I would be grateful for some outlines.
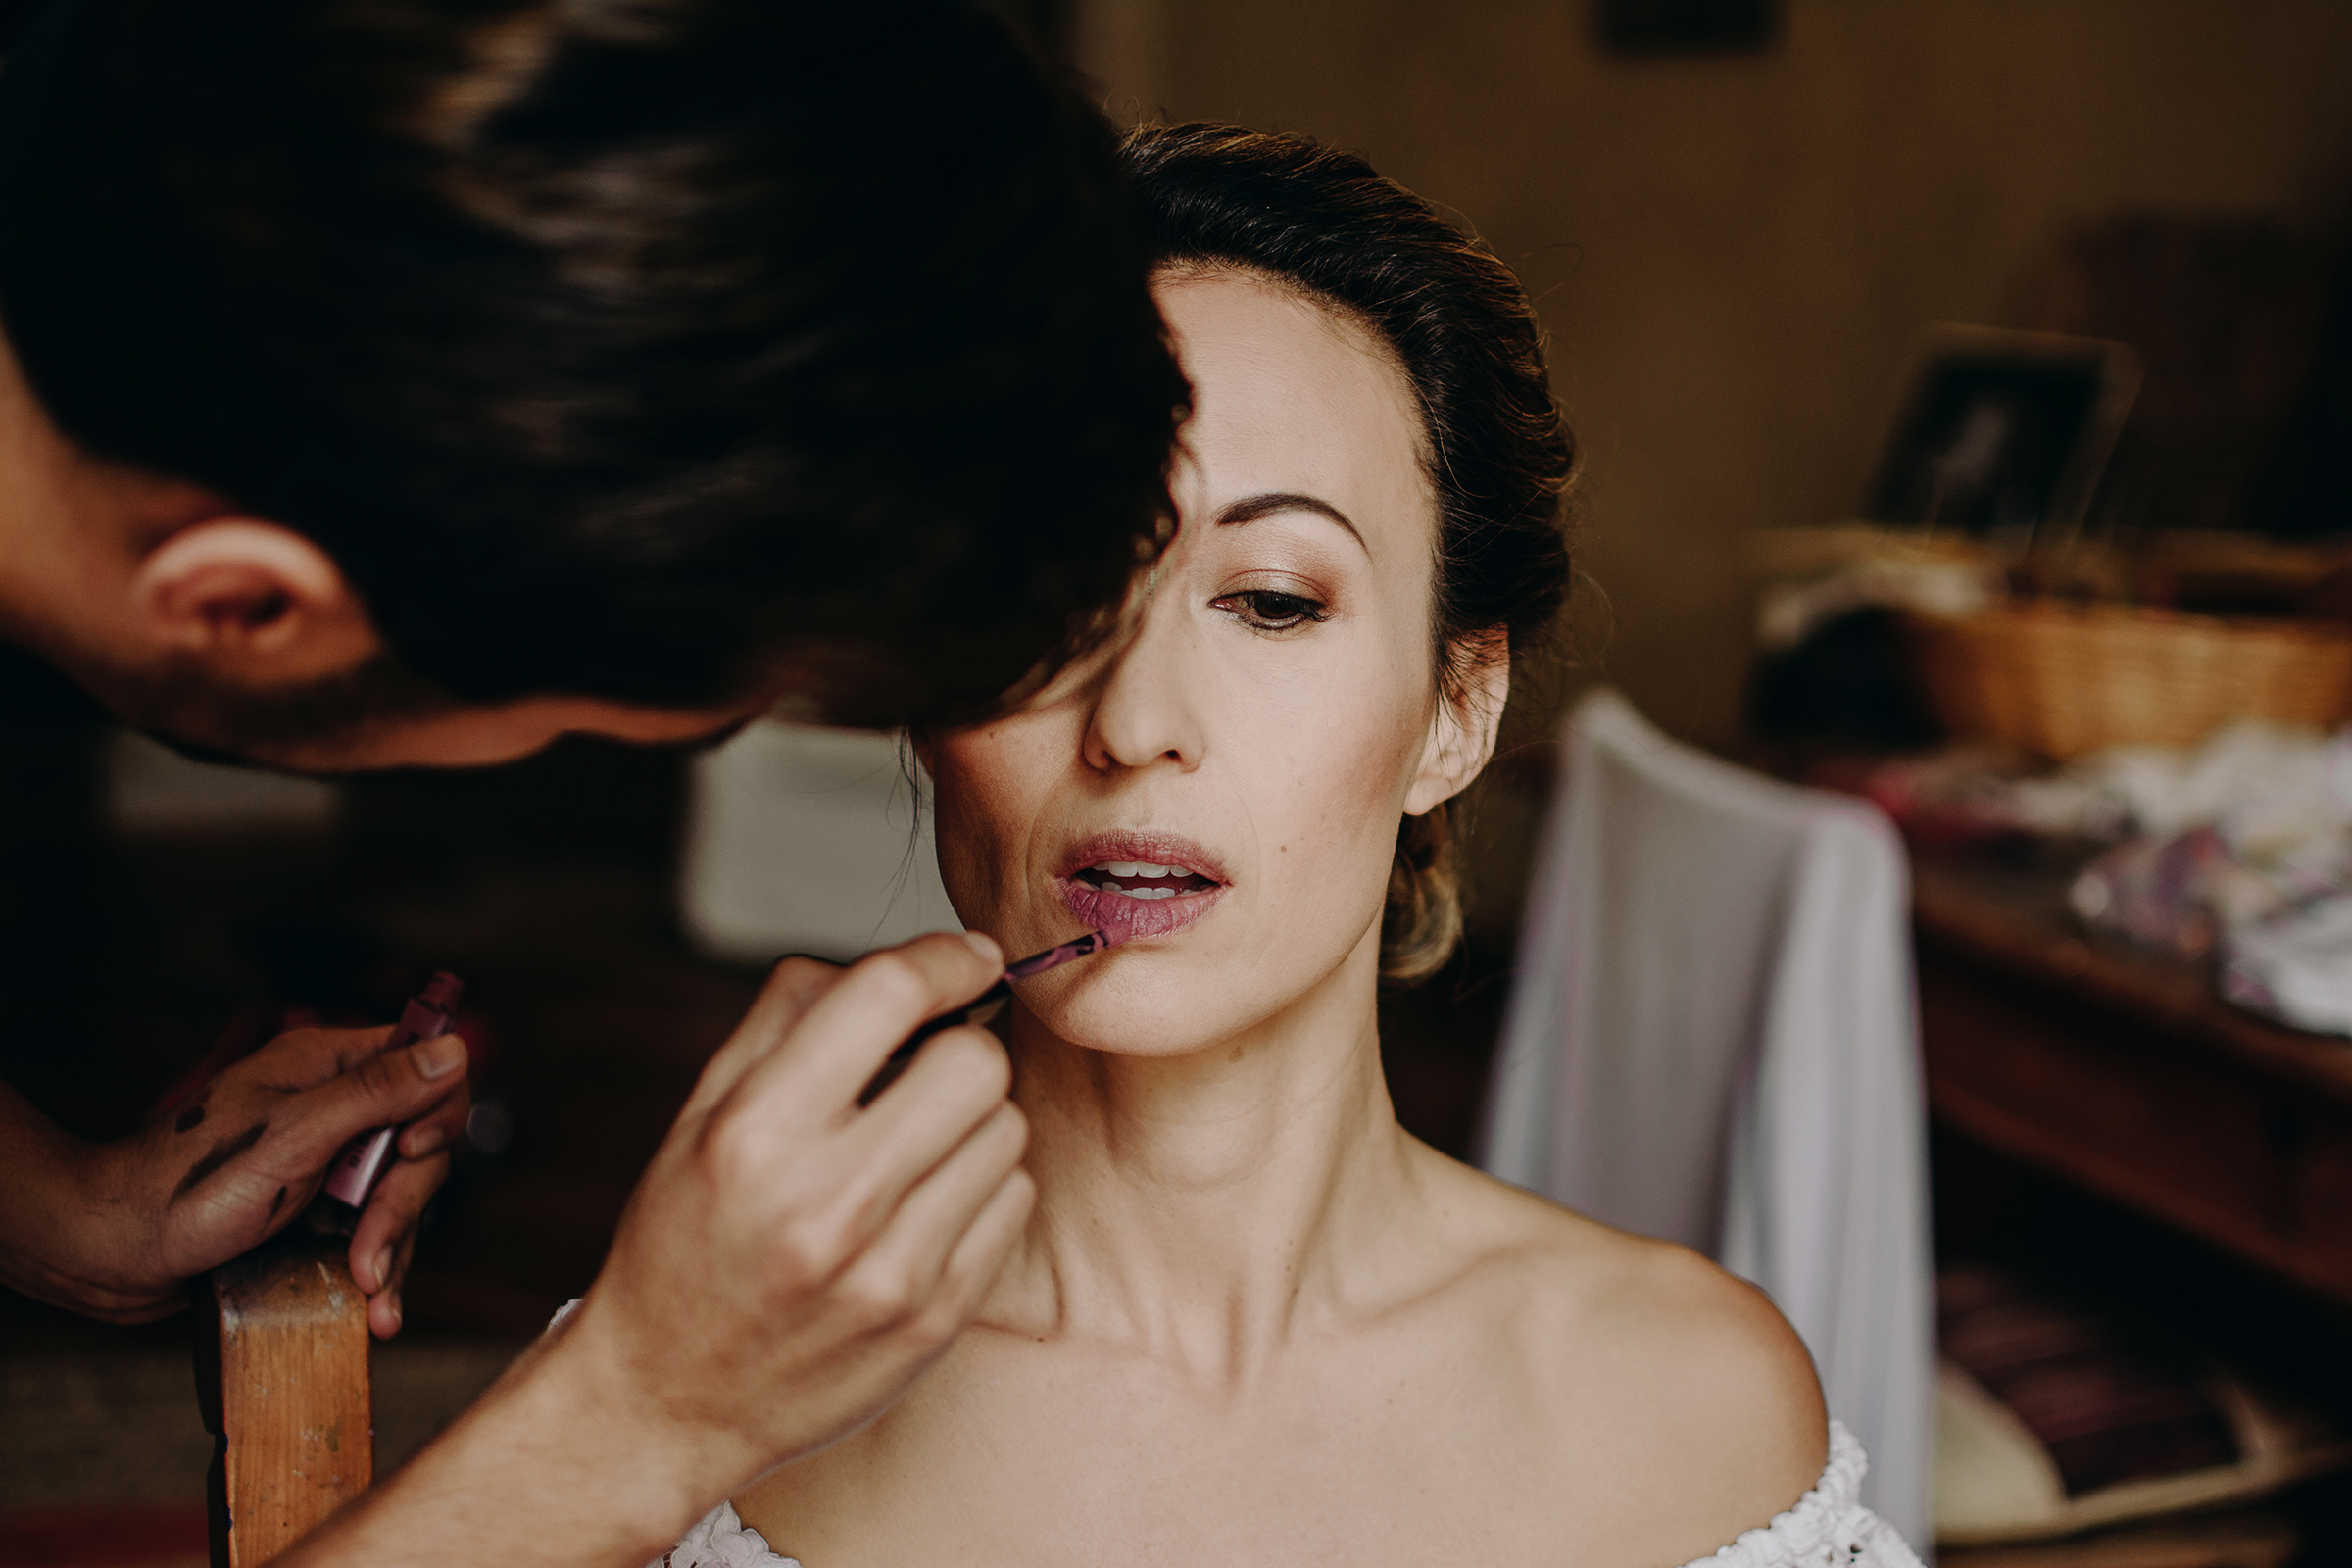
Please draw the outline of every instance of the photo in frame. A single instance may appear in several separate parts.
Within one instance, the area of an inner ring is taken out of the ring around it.
[[[2137,390],[2140,370],[2134,354],[2120,342],[1945,323],[1932,328],[1915,358],[1864,499],[1862,515],[1885,524],[2025,541],[2072,532],[2083,517]]]

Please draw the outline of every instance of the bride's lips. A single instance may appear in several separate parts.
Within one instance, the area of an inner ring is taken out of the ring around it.
[[[1054,873],[1055,885],[1066,905],[1084,924],[1102,929],[1117,944],[1170,935],[1193,923],[1221,901],[1230,884],[1220,862],[1202,845],[1179,835],[1143,831],[1115,831],[1093,835],[1062,854]],[[1114,874],[1106,867],[1164,867],[1164,874],[1150,877],[1128,869]]]

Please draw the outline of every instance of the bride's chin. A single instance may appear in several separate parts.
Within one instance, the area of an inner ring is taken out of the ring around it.
[[[1029,1021],[1032,1031],[1014,1030],[1016,1051],[1031,1031],[1046,1038],[1036,1043],[1104,1055],[1139,1059],[1167,1060],[1209,1052],[1223,1044],[1228,1033],[1193,1016],[1179,1004],[1102,1007],[1082,1004],[1066,1008],[1049,1008]]]
[[[1132,1029],[1090,1028],[1077,1024],[1055,1024],[1042,1020],[1042,1033],[1054,1045],[1100,1055],[1155,1060],[1172,1059],[1211,1050],[1218,1042],[1196,1033],[1180,1033],[1158,1029],[1144,1031]]]

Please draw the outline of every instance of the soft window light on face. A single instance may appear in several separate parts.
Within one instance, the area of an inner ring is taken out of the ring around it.
[[[1038,983],[1023,995],[1057,1034],[1104,1049],[1172,1054],[1269,1019],[1348,963],[1372,964],[1399,817],[1418,803],[1438,702],[1429,649],[1435,503],[1419,459],[1421,434],[1413,397],[1394,360],[1363,328],[1294,291],[1244,273],[1164,280],[1158,294],[1196,392],[1174,483],[1180,532],[1153,576],[1133,639],[1075,694],[999,722],[938,737],[928,750],[938,788],[942,874],[964,919],[1021,951],[1108,918],[1127,918],[1133,938],[1108,963]]]

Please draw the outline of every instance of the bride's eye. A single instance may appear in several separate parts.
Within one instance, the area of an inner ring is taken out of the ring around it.
[[[1254,589],[1226,594],[1212,601],[1213,607],[1227,612],[1254,629],[1265,631],[1285,631],[1299,625],[1325,620],[1329,608],[1319,601],[1300,595],[1270,590]]]

